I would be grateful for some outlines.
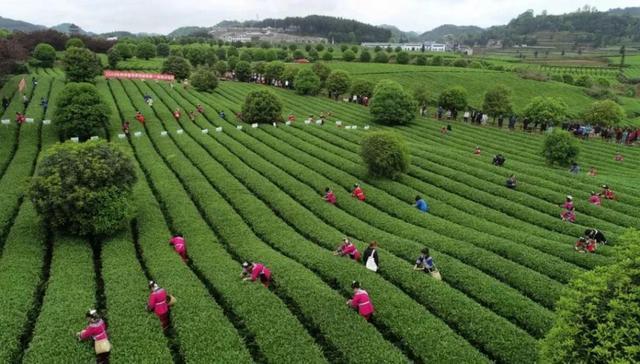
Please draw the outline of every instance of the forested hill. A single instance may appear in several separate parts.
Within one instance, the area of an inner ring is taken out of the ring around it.
[[[478,35],[469,37],[464,42],[484,44],[490,39],[501,39],[505,46],[522,43],[533,45],[539,40],[538,33],[558,33],[566,34],[565,40],[577,44],[597,47],[629,41],[635,42],[640,41],[640,17],[632,16],[635,12],[634,8],[618,9],[608,12],[602,12],[586,7],[575,12],[559,15],[549,15],[544,12],[535,16],[532,10],[523,13],[516,18],[511,20],[507,25],[492,27]]]
[[[283,19],[266,19],[258,21],[233,22],[227,21],[219,23],[218,26],[234,26],[282,28],[293,34],[324,37],[330,40],[332,39],[336,42],[348,42],[352,43],[361,42],[387,42],[391,37],[391,31],[384,28],[363,23],[355,20],[327,16],[312,15],[304,17],[287,17]]]

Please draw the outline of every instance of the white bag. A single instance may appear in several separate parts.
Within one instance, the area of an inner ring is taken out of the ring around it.
[[[372,253],[367,259],[366,264],[366,268],[372,271],[377,272],[378,268],[374,258],[375,251],[374,249]]]

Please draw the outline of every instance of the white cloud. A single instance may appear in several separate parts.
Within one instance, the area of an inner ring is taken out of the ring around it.
[[[303,16],[313,14],[337,16],[354,19],[373,24],[388,24],[395,25],[404,30],[426,31],[442,24],[475,25],[484,27],[506,23],[512,18],[531,8],[537,13],[546,10],[552,14],[574,11],[585,4],[585,0],[438,0],[271,0],[177,0],[141,1],[129,2],[118,0],[48,0],[45,4],[40,0],[3,0],[2,16],[48,26],[66,22],[76,23],[84,29],[95,32],[105,32],[115,30],[127,30],[135,32],[148,32],[167,33],[180,26],[194,25],[211,26],[222,20],[243,20],[261,18],[279,18],[287,16]],[[595,5],[601,10],[615,7],[638,6],[638,0],[600,0]]]

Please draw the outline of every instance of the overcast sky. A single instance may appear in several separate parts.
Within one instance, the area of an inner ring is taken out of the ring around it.
[[[544,10],[551,14],[555,14],[573,11],[586,4],[583,0],[350,0],[156,0],[1,0],[0,16],[50,26],[65,22],[75,23],[85,30],[100,33],[118,30],[126,30],[134,32],[152,32],[165,34],[178,27],[187,25],[212,26],[222,20],[239,20],[303,16],[313,14],[337,16],[354,19],[376,25],[383,24],[395,25],[406,31],[411,30],[422,32],[444,24],[489,26],[503,24],[528,9],[533,9],[537,14]],[[639,6],[639,0],[599,0],[591,3],[600,10],[618,7]]]

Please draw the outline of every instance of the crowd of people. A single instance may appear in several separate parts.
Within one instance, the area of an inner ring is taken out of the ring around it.
[[[622,127],[603,127],[599,125],[592,126],[591,124],[569,123],[563,123],[561,128],[570,132],[577,137],[583,139],[591,139],[599,137],[606,141],[624,145],[631,145],[640,139],[640,128]]]

